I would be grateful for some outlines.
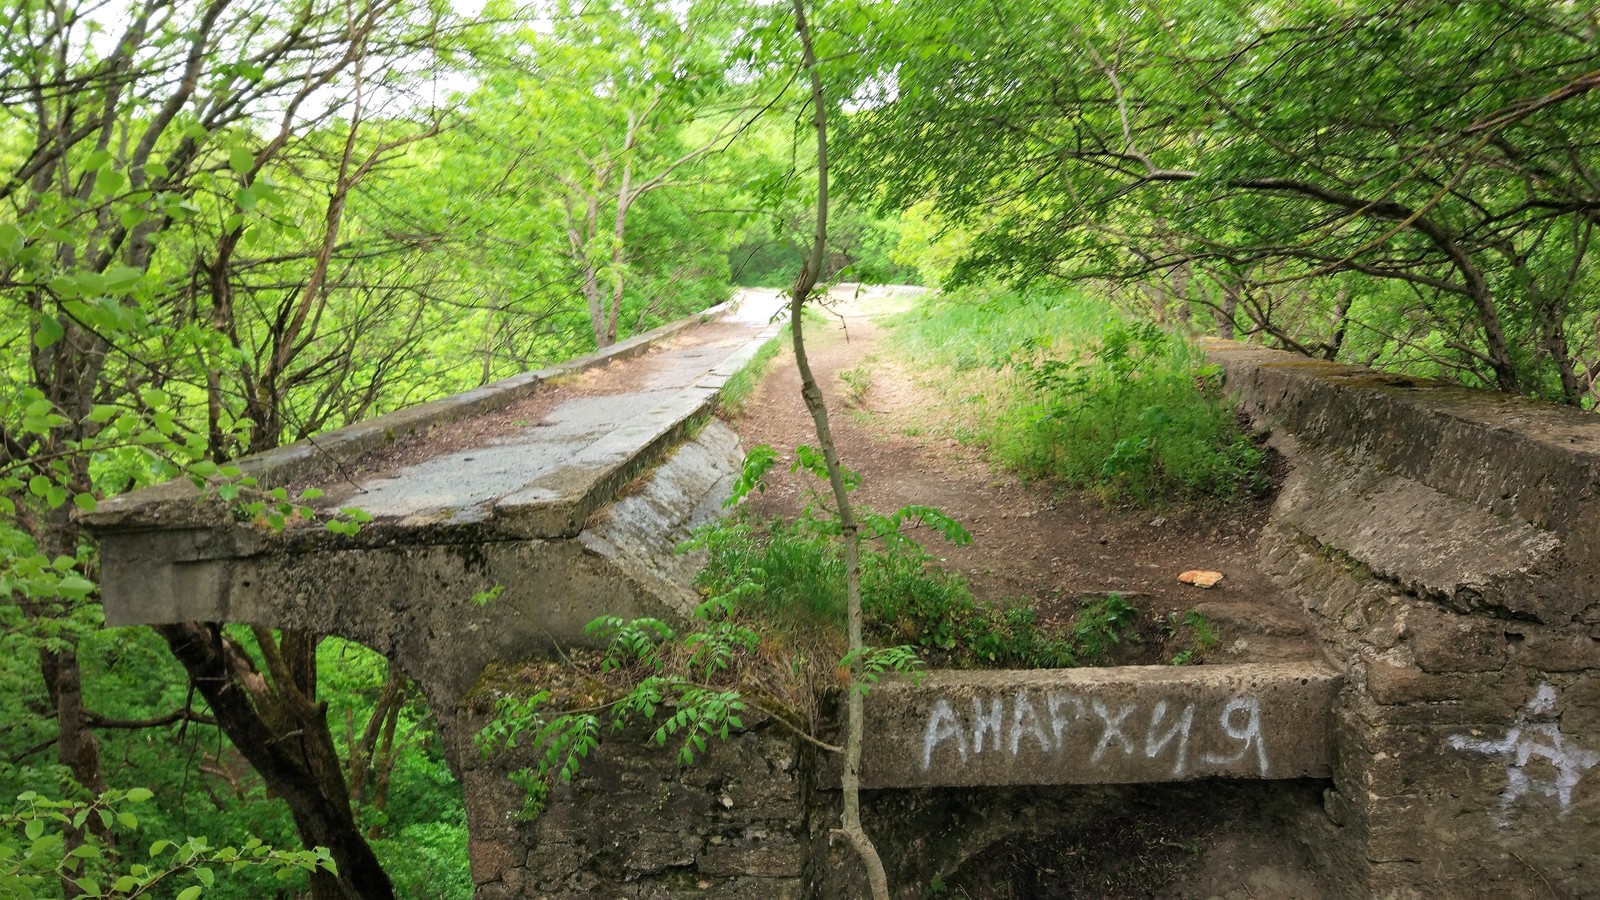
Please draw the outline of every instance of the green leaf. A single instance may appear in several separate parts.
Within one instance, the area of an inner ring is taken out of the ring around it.
[[[230,168],[235,172],[241,175],[247,174],[254,166],[254,156],[247,148],[237,147],[230,151],[228,163]]]
[[[144,275],[144,271],[134,267],[119,265],[106,270],[104,283],[105,289],[114,291],[126,288],[140,280]]]
[[[41,314],[37,329],[34,335],[34,343],[37,348],[42,349],[48,348],[58,342],[64,336],[64,327],[56,318],[48,314]]]
[[[119,222],[124,229],[132,230],[145,221],[149,215],[148,211],[139,206],[129,206],[122,210],[119,216]]]
[[[58,584],[57,591],[63,596],[72,599],[82,599],[92,593],[95,587],[94,583],[80,575],[74,573],[64,576]]]
[[[127,176],[121,171],[110,168],[103,168],[98,171],[95,181],[95,189],[97,193],[108,195],[120,192],[127,184]]]
[[[195,900],[202,895],[204,888],[199,885],[194,885],[184,889],[178,894],[176,900]]]

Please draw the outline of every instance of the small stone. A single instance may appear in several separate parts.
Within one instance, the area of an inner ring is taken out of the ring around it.
[[[1178,580],[1183,583],[1190,584],[1203,588],[1210,588],[1214,586],[1224,577],[1221,572],[1204,570],[1188,570],[1178,575]]]

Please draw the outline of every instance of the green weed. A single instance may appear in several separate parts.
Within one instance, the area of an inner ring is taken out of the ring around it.
[[[976,601],[963,577],[936,568],[932,555],[911,539],[880,536],[865,545],[861,554],[863,604],[868,642],[875,646],[911,645],[928,664],[944,667],[1047,668],[1100,663],[1131,624],[1134,609],[1119,597],[1100,602],[1106,607],[1086,608],[1073,628],[1041,625],[1032,607]],[[844,626],[844,565],[835,533],[815,520],[760,522],[740,517],[703,528],[695,544],[709,552],[698,585],[713,596],[742,589],[737,600],[741,607],[788,628],[836,633]]]
[[[839,372],[838,376],[846,387],[845,402],[848,407],[860,407],[863,403],[871,385],[871,375],[866,362],[851,369]]]
[[[763,344],[746,364],[731,376],[725,383],[719,396],[718,412],[725,417],[737,416],[742,410],[756,386],[760,384],[771,362],[788,339],[789,325],[784,325],[777,335]]]
[[[1231,405],[1220,392],[1220,373],[1194,345],[1147,322],[1127,319],[1105,305],[1076,295],[1005,294],[978,302],[960,297],[937,302],[902,317],[896,332],[900,353],[947,372],[941,386],[957,417],[946,426],[957,439],[973,439],[990,449],[1001,462],[1027,475],[1060,479],[1093,492],[1105,500],[1153,506],[1173,501],[1229,500],[1261,489],[1263,453],[1240,432]],[[965,403],[974,396],[986,402]]]
[[[1169,635],[1175,640],[1182,638],[1187,632],[1187,638],[1181,642],[1185,647],[1176,653],[1172,660],[1172,665],[1187,665],[1193,663],[1206,652],[1217,646],[1220,641],[1219,630],[1208,618],[1192,609],[1180,616],[1174,613],[1169,617],[1168,626]]]

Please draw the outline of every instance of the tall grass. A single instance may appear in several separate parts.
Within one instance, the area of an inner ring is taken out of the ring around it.
[[[723,416],[732,417],[740,414],[749,398],[764,377],[773,360],[789,340],[790,326],[785,323],[774,337],[766,341],[746,363],[725,382],[718,399],[718,410]]]
[[[1030,476],[1055,478],[1092,491],[1107,501],[1156,506],[1175,501],[1229,500],[1262,487],[1262,453],[1239,430],[1232,407],[1219,390],[1220,373],[1192,343],[1149,322],[1127,318],[1105,304],[1077,294],[1009,293],[986,297],[940,297],[898,319],[895,343],[899,353],[926,366],[954,413],[947,424],[955,435],[986,445],[999,461]]]

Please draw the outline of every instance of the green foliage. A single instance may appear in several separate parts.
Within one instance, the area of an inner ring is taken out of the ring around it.
[[[1191,610],[1180,616],[1173,614],[1168,624],[1169,633],[1175,639],[1183,638],[1186,633],[1188,637],[1182,641],[1186,646],[1175,654],[1171,662],[1175,665],[1188,665],[1219,644],[1220,635],[1216,627],[1208,618],[1196,611]]]
[[[107,791],[86,802],[47,799],[30,790],[17,796],[15,811],[0,814],[0,898],[7,900],[49,896],[67,881],[84,897],[127,898],[176,894],[177,900],[193,900],[212,893],[220,875],[224,880],[247,869],[265,870],[280,879],[319,869],[334,872],[336,868],[326,849],[281,852],[253,838],[238,846],[213,847],[205,837],[192,837],[180,842],[163,839],[152,842],[146,853],[114,848],[102,837],[120,831],[125,846],[141,825],[138,816],[127,807],[151,801],[152,791],[137,788]],[[82,834],[84,839],[69,844],[64,835],[69,831]]]
[[[470,598],[470,602],[477,606],[487,606],[496,602],[503,593],[505,589],[505,585],[501,584],[496,584],[490,588],[476,593]]]
[[[840,42],[859,49],[835,68],[856,92],[876,95],[853,115],[839,157],[852,182],[881,190],[889,209],[916,210],[953,244],[929,262],[952,270],[945,285],[996,277],[1034,283],[1061,278],[1119,290],[1163,317],[1214,321],[1222,336],[1242,334],[1312,356],[1386,366],[1594,406],[1599,307],[1591,212],[1600,151],[1588,136],[1596,111],[1592,78],[1600,57],[1589,6],[1524,1],[1222,4],[1207,0],[1109,5],[1078,0],[1020,0],[1000,6],[943,0],[879,3],[865,23],[846,17]]]
[[[689,766],[708,749],[709,739],[727,740],[732,732],[744,727],[741,715],[748,707],[739,690],[726,686],[740,659],[748,656],[761,640],[756,632],[729,619],[732,603],[726,598],[715,598],[698,606],[694,617],[700,629],[679,638],[672,628],[659,620],[601,617],[586,625],[586,632],[608,643],[600,664],[600,674],[617,673],[631,677],[621,694],[583,711],[551,711],[552,691],[542,689],[529,696],[509,695],[496,699],[496,715],[475,738],[485,757],[526,747],[536,755],[536,763],[509,776],[524,792],[523,820],[537,817],[544,809],[553,785],[569,783],[600,742],[602,724],[617,732],[634,722],[658,722],[649,740],[663,747],[673,740],[679,764]]]
[[[1088,603],[1079,610],[1073,626],[1073,635],[1078,645],[1089,657],[1098,658],[1108,655],[1121,641],[1122,637],[1132,624],[1137,615],[1137,609],[1119,594],[1113,593],[1104,598]]]
[[[1025,605],[984,603],[974,599],[963,578],[940,570],[933,556],[908,532],[919,526],[958,546],[970,542],[970,534],[959,523],[935,508],[912,504],[888,516],[859,509],[865,539],[861,548],[862,600],[867,642],[873,648],[864,659],[907,668],[911,655],[899,655],[881,648],[906,647],[933,664],[954,667],[1038,668],[1092,664],[1105,658],[1132,623],[1134,608],[1115,596],[1085,610],[1074,629],[1041,625],[1034,610]],[[715,597],[728,598],[739,608],[784,627],[838,632],[844,620],[844,569],[836,519],[814,503],[799,520],[758,522],[739,516],[703,526],[685,548],[708,553],[697,582],[702,590]],[[775,457],[770,448],[758,447],[747,458],[745,484],[758,472],[769,472]]]
[[[1229,500],[1262,488],[1262,452],[1240,433],[1232,408],[1220,391],[1220,374],[1193,345],[1145,321],[1129,320],[1079,295],[1005,294],[977,302],[959,297],[935,302],[903,318],[897,332],[898,347],[905,356],[954,373],[941,383],[947,394],[958,393],[976,433],[1001,461],[1031,476],[1055,478],[1091,490],[1106,500],[1151,505],[1174,501]]]

